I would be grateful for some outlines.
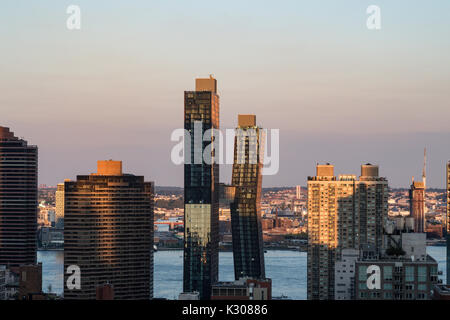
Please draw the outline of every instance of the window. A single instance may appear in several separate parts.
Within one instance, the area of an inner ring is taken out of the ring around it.
[[[392,281],[392,273],[393,269],[392,266],[384,266],[383,271],[384,280],[388,281]]]
[[[427,267],[425,266],[421,266],[419,267],[418,268],[418,282],[426,282],[427,280]]]
[[[407,282],[413,282],[414,280],[414,266],[406,266],[405,271],[405,277]]]
[[[405,290],[411,291],[414,290],[414,284],[406,284],[405,286]]]
[[[359,266],[359,280],[362,281],[366,281],[367,279],[367,266]]]
[[[422,291],[426,291],[427,289],[427,285],[425,284],[418,284],[418,290]]]

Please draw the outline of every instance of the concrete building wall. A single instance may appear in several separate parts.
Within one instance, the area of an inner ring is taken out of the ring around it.
[[[335,300],[353,300],[355,292],[354,293],[355,273],[355,264],[359,257],[359,250],[353,249],[342,249],[341,259],[337,260],[335,264]]]

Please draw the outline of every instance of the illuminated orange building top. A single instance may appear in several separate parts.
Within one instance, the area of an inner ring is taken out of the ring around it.
[[[97,173],[92,174],[94,175],[105,175],[107,176],[122,175],[122,161],[106,160],[101,160],[97,161]]]
[[[208,78],[200,78],[196,79],[196,91],[209,91],[215,93],[217,93],[217,80],[210,75],[210,77]]]
[[[9,139],[13,139],[14,137],[13,131],[12,133],[9,129],[9,128],[0,126],[0,139],[4,139],[5,140]]]
[[[255,127],[256,125],[256,115],[238,115],[238,126],[241,127]]]

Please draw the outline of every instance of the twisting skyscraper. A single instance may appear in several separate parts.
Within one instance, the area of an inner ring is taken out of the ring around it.
[[[199,292],[201,299],[210,299],[212,284],[218,281],[218,244],[219,236],[218,231],[219,217],[219,165],[216,160],[215,150],[211,146],[218,138],[215,133],[215,129],[219,129],[219,97],[217,93],[217,80],[212,77],[205,79],[196,79],[196,91],[184,91],[184,128],[188,134],[185,138],[184,194],[184,219],[185,223],[184,238],[184,265],[183,288],[185,292]]]
[[[36,146],[29,146],[26,141],[18,138],[8,128],[0,127],[0,265],[18,266],[28,264],[36,264],[37,256],[36,240],[37,226],[37,190],[38,168],[38,150]]]
[[[262,231],[260,216],[260,206],[262,179],[264,135],[260,128],[256,126],[256,116],[252,115],[238,115],[238,126],[236,133],[234,151],[234,160],[232,176],[232,184],[235,188],[235,196],[234,201],[230,204],[231,212],[232,235],[235,276],[236,280],[245,277],[260,279],[265,278],[264,254],[263,246]]]
[[[78,176],[76,181],[65,181],[64,186],[64,234],[65,238],[64,259],[65,275],[64,284],[64,299],[96,299],[96,290],[110,284],[114,291],[114,298],[122,300],[129,299],[151,299],[153,295],[153,230],[154,182],[144,182],[144,177],[122,173],[122,161],[99,161],[97,173],[86,175]],[[66,285],[70,275],[66,273],[70,266],[79,266],[81,274],[81,285],[78,289]]]
[[[378,176],[378,166],[368,164],[361,166],[361,175],[358,181],[355,175],[342,175],[337,179],[334,175],[334,166],[328,165],[317,165],[317,172],[316,176],[308,178],[308,254],[307,259],[308,269],[307,288],[308,299],[334,300],[334,267],[336,259],[340,256],[342,249],[349,248],[359,249],[361,245],[369,245],[379,254],[383,244],[383,227],[388,214],[388,183],[386,179]]]

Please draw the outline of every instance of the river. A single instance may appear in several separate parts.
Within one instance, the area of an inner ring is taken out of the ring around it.
[[[306,286],[307,256],[306,252],[273,250],[269,250],[265,255],[266,276],[272,279],[273,295],[275,297],[283,295],[291,299],[300,300],[305,300],[307,296],[307,291]],[[159,251],[155,253],[154,260],[154,297],[158,298],[177,299],[179,293],[182,292],[182,276],[183,254],[181,250],[173,251]],[[38,251],[38,261],[43,263],[43,290],[48,293],[49,285],[51,286],[51,291],[58,294],[62,294],[63,290],[63,251]],[[230,281],[234,280],[234,274],[232,252],[220,252],[219,259],[219,281]],[[431,246],[427,248],[427,253],[437,260],[439,269],[443,274],[440,278],[445,284],[446,280],[445,268],[446,268],[446,246]]]

